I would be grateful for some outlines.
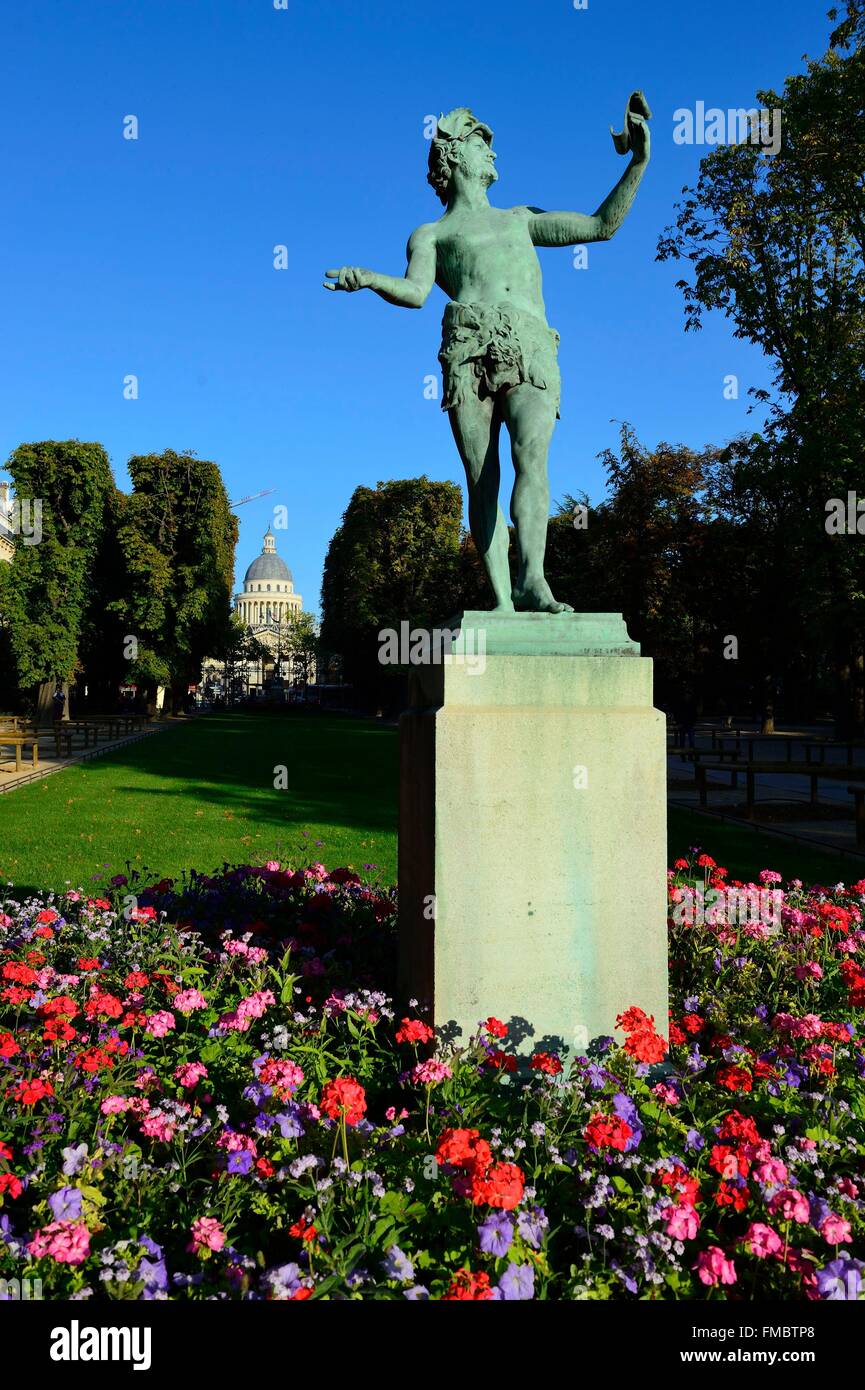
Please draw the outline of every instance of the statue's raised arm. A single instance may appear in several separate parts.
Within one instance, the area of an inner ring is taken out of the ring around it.
[[[634,91],[629,98],[622,132],[612,134],[618,154],[632,153],[632,159],[625,173],[594,214],[547,211],[530,208],[529,232],[535,246],[560,247],[609,240],[624,220],[632,204],[650,158],[650,136],[648,122],[652,114],[642,91]]]

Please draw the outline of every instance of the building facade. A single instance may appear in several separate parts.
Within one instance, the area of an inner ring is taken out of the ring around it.
[[[0,482],[0,562],[11,563],[15,547],[13,530],[12,503],[10,485],[6,482]]]
[[[290,626],[302,613],[302,596],[295,591],[291,570],[277,552],[274,534],[269,528],[265,534],[261,553],[246,570],[242,591],[234,596],[235,611],[242,621],[248,634],[268,649],[269,657],[244,660],[238,663],[230,678],[231,689],[226,689],[227,674],[222,661],[210,658],[203,662],[201,692],[206,699],[216,695],[231,700],[240,696],[277,696],[291,687],[299,678],[290,649]],[[315,671],[305,670],[304,675],[307,682],[315,681]]]

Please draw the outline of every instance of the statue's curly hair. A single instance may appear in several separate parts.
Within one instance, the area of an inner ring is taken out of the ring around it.
[[[427,180],[445,206],[448,200],[448,190],[453,170],[458,164],[460,144],[473,133],[480,133],[488,144],[492,144],[493,133],[490,127],[476,119],[468,108],[461,107],[439,117],[436,136],[432,139],[429,154]]]

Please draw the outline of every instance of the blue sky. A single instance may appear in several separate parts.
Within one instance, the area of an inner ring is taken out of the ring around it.
[[[752,106],[757,88],[776,85],[826,46],[828,0],[731,0],[721,5],[592,0],[580,11],[568,0],[440,0],[431,6],[396,0],[290,0],[278,11],[271,0],[53,0],[5,8],[0,23],[4,70],[0,104],[4,215],[0,223],[4,331],[0,340],[0,460],[23,440],[76,437],[102,441],[123,487],[130,453],[189,448],[220,463],[232,499],[269,487],[276,493],[239,509],[238,583],[277,505],[287,506],[289,528],[277,537],[307,608],[317,609],[323,553],[356,484],[421,474],[461,482],[462,470],[438,403],[424,397],[424,378],[436,372],[443,295],[435,289],[422,313],[393,309],[371,294],[329,295],[320,287],[324,268],[351,262],[401,275],[407,235],[442,211],[426,181],[425,118],[466,104],[494,128],[499,177],[492,202],[593,211],[625,169],[609,137],[632,87],[643,87],[653,109],[653,160],[630,216],[613,241],[589,249],[589,268],[576,270],[569,250],[540,251],[549,321],[562,335],[563,404],[549,463],[553,498],[584,489],[597,501],[605,489],[597,452],[617,439],[614,420],[629,419],[644,441],[720,442],[748,426],[746,387],[767,383],[763,360],[719,318],[698,335],[685,335],[675,267],[655,264],[655,246],[683,184],[694,179],[703,149],[673,143],[673,111],[684,106]],[[732,372],[740,381],[739,401],[724,400],[722,379]],[[122,138],[127,115],[139,118],[139,139]],[[276,244],[288,246],[287,270],[272,267]],[[124,400],[123,381],[138,376],[139,399]]]

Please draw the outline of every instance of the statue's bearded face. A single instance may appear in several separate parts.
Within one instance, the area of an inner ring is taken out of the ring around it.
[[[486,187],[496,181],[498,176],[495,167],[496,156],[487,140],[478,132],[474,132],[460,143],[459,156],[459,165],[466,174],[481,181]]]

